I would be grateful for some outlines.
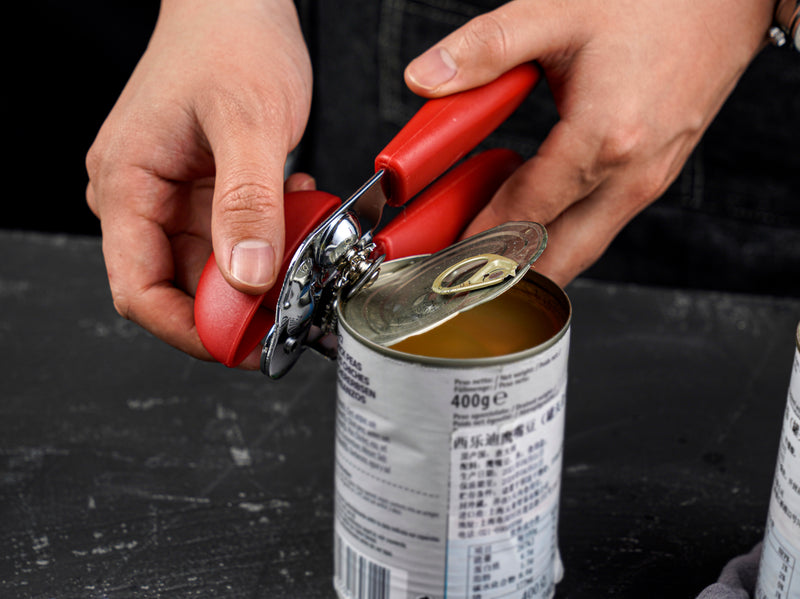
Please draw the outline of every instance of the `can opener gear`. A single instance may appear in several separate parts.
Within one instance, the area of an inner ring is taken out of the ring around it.
[[[276,280],[284,281],[262,296],[249,295],[232,288],[223,277],[212,254],[205,265],[195,296],[195,321],[202,343],[215,359],[230,367],[239,365],[263,339],[261,370],[276,379],[287,372],[307,346],[334,359],[337,345],[332,331],[336,300],[349,297],[376,277],[382,260],[435,252],[451,245],[509,175],[522,163],[522,157],[507,149],[488,150],[461,163],[434,182],[436,178],[460,160],[516,110],[541,77],[537,66],[526,62],[484,86],[427,101],[375,159],[375,174],[341,205],[339,198],[320,190],[286,193],[284,200],[286,235],[285,257]],[[386,206],[402,206],[417,195],[411,205],[374,235]]]

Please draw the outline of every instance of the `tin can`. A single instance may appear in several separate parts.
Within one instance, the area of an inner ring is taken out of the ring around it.
[[[366,333],[363,318],[371,297],[364,293],[339,305],[334,564],[334,586],[340,599],[542,599],[552,597],[562,572],[557,536],[571,307],[565,292],[541,274],[529,271],[500,296],[432,327],[420,336],[389,345]],[[381,305],[388,323],[396,306],[416,304],[417,322],[428,317],[428,294],[406,303],[399,290],[392,305]],[[387,262],[380,276],[396,276],[416,258]]]
[[[800,595],[800,324],[796,336],[796,348],[779,446],[777,462],[769,507],[755,596],[756,599],[797,599]]]

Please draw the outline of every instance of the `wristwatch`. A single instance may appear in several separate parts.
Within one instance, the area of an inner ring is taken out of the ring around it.
[[[769,39],[775,46],[783,46],[788,43],[800,52],[800,0],[778,0],[775,11],[775,22],[768,32]]]

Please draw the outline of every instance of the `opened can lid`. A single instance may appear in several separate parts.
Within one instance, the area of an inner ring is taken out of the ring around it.
[[[518,282],[544,250],[548,236],[543,225],[531,222],[509,222],[479,234],[429,256],[383,264],[377,281],[347,300],[343,310],[348,324],[369,340],[381,346],[390,346],[408,337],[430,330],[463,312],[497,297]]]

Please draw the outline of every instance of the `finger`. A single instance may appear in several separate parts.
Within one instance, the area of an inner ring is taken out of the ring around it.
[[[598,161],[597,142],[590,136],[581,134],[580,126],[570,121],[562,120],[556,125],[540,147],[536,155],[518,168],[500,188],[492,199],[465,230],[462,237],[468,237],[508,221],[528,220],[549,224],[573,204],[592,193],[602,182],[607,173],[607,168]]]
[[[173,285],[192,297],[195,296],[202,272],[212,251],[210,239],[186,233],[182,233],[170,237],[169,241],[171,246],[174,268]]]
[[[261,361],[262,347],[258,346],[236,367],[243,370],[260,370],[261,366]]]
[[[188,183],[176,185],[170,204],[182,206],[180,210],[173,210],[174,218],[169,220],[164,224],[159,223],[168,237],[172,251],[173,281],[174,286],[194,297],[203,270],[212,251],[211,238],[211,207],[214,188],[213,176]]]
[[[537,59],[556,49],[563,53],[569,46],[577,43],[577,33],[572,13],[576,11],[572,3],[545,1],[516,0],[476,17],[443,39],[409,64],[405,73],[406,83],[413,92],[426,96],[444,95],[485,84],[519,64]]]
[[[251,108],[233,99],[233,107],[216,105],[204,120],[209,143],[213,151],[216,167],[215,187],[212,214],[212,241],[217,262],[222,274],[232,286],[245,293],[262,294],[269,290],[275,282],[284,249],[283,196],[283,171],[285,159],[289,149],[289,142],[281,129],[281,114],[275,114],[273,120],[254,114]],[[262,110],[266,115],[276,111]]]
[[[548,236],[547,248],[535,264],[535,269],[563,287],[597,261],[620,230],[633,214],[624,217],[609,210],[610,205],[599,197],[577,202],[547,226]]]
[[[127,185],[107,185],[106,190],[119,193],[116,197],[123,201],[105,203],[102,213],[103,249],[114,306],[122,316],[135,322],[169,344],[200,359],[208,360],[212,359],[201,343],[194,324],[193,301],[190,295],[174,286],[175,271],[170,240],[159,224],[136,212],[136,195],[143,190],[149,192],[153,191],[152,181],[137,186],[130,177],[125,177]],[[143,174],[133,178],[143,182],[148,176]]]
[[[571,205],[551,221],[547,221],[548,239],[547,248],[536,263],[536,269],[549,277],[561,286],[565,286],[573,279],[596,262],[623,227],[667,187],[670,179],[661,177],[663,170],[659,167],[644,169],[644,174],[637,177],[633,173],[636,169],[631,167],[606,180],[587,197]],[[659,187],[654,190],[652,181],[660,181]]]
[[[206,237],[183,233],[170,237],[170,241],[175,269],[174,285],[192,297],[196,295],[198,284],[208,258],[211,254],[211,241]],[[186,347],[190,348],[189,354],[205,359],[205,347],[202,354],[195,352],[194,339],[197,333],[194,327],[194,316],[192,312],[192,324],[184,333],[179,341],[182,345],[177,345],[174,338],[172,344],[186,351]],[[261,366],[261,348],[257,347],[238,367],[244,370],[258,370]],[[168,337],[168,333],[162,332],[162,336]],[[140,310],[137,306],[136,311],[137,317]],[[181,296],[181,302],[186,300]]]
[[[91,181],[88,181],[86,189],[86,198],[87,204],[90,209],[95,216],[99,216],[94,189],[94,187]]]
[[[303,191],[312,191],[316,190],[316,181],[312,176],[306,173],[301,173],[297,172],[290,175],[284,183],[284,193]]]

